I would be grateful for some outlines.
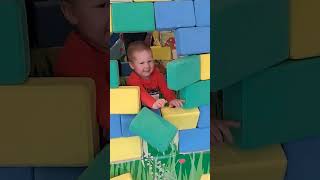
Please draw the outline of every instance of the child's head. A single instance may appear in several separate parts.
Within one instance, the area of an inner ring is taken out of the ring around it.
[[[104,51],[108,50],[107,41],[109,38],[109,17],[108,19],[109,13],[109,0],[61,0],[61,8],[63,12],[65,17],[76,29],[87,42],[92,45],[96,48]]]
[[[148,46],[142,41],[137,41],[130,43],[127,51],[127,55],[130,67],[142,78],[147,79],[149,78],[154,69],[154,62],[153,60],[151,48]]]

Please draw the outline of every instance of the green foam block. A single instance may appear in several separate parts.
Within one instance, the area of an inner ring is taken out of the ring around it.
[[[119,68],[117,60],[110,60],[110,88],[118,88],[119,86]]]
[[[28,40],[27,23],[25,4],[23,0],[0,0],[0,21],[2,25],[0,29],[0,84],[22,84],[27,78],[29,74],[30,65],[29,44]]]
[[[112,18],[113,32],[147,32],[154,31],[155,29],[155,25],[154,10],[153,3],[145,2],[147,3],[133,3],[129,2],[131,3],[113,3],[111,4],[112,12]]]
[[[180,58],[176,60],[172,61],[167,64],[167,79],[168,87],[173,90],[179,90],[196,82],[200,80],[200,59],[198,55],[194,55],[192,56],[188,56]]]
[[[288,58],[289,50],[289,5],[288,0],[222,0],[211,3],[213,15],[211,19],[213,26],[211,35],[213,58],[216,61],[211,61],[211,67],[214,67],[211,71],[212,82],[211,86],[213,91],[220,90],[229,86],[265,69],[281,62]]]
[[[162,152],[165,152],[169,146],[175,136],[177,132],[177,131],[176,127],[164,119],[160,116],[148,109],[148,108],[144,107],[139,113],[132,121],[129,128],[131,132],[136,134],[138,135],[152,146]]]
[[[185,100],[185,102],[183,106],[183,108],[194,108],[198,107],[202,105],[206,105],[210,104],[210,80],[205,80],[207,81],[199,81],[191,85],[184,88],[180,91],[180,98],[184,100]]]
[[[237,144],[244,148],[248,148],[271,144],[285,143],[289,141],[311,136],[320,135],[320,115],[319,111],[320,97],[320,85],[319,81],[320,73],[320,58],[315,59],[300,61],[290,61],[266,70],[228,88],[223,91],[224,111],[224,119],[238,120],[241,121],[241,128],[233,131]]]

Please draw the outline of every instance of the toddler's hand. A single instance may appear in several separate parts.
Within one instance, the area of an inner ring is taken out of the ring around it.
[[[164,105],[168,102],[164,99],[159,99],[153,104],[152,109],[158,109],[164,107]]]
[[[179,108],[183,106],[184,100],[176,99],[173,100],[169,102],[169,107],[174,107]]]

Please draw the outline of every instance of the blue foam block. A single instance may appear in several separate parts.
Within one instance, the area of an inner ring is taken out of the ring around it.
[[[131,125],[132,119],[137,115],[121,115],[121,126],[122,136],[127,137],[134,136],[136,135],[129,130],[130,123]]]
[[[210,105],[201,105],[203,106],[199,106],[200,114],[197,126],[199,128],[210,128]]]
[[[194,0],[195,15],[196,21],[196,26],[210,26],[210,0]]]
[[[316,180],[320,179],[320,173],[319,169],[320,165],[320,137],[315,137],[311,138],[308,138],[301,141],[290,142],[283,145],[285,153],[286,153],[288,163],[286,176],[284,180]]]
[[[193,1],[171,1],[167,2],[155,2],[154,5],[155,11],[156,25],[156,29],[159,30],[168,30],[175,29],[181,27],[190,27],[195,26],[195,18]]]
[[[193,27],[191,28],[180,28],[176,30],[174,34],[175,34],[176,44],[177,53],[179,56],[196,54],[209,53],[210,51],[210,28],[208,27]]]
[[[16,167],[1,167],[0,170],[0,179],[3,180],[34,180],[34,175],[33,168],[29,167],[20,167],[14,168]]]
[[[128,62],[121,62],[120,72],[120,76],[129,76],[132,71],[132,69],[130,67]]]
[[[121,116],[121,128],[122,136],[126,137],[135,136],[137,135],[133,133],[129,130],[129,127],[133,119],[136,115],[126,115],[124,114],[119,116]],[[160,109],[156,109],[158,110],[151,110],[154,112],[159,115],[161,114],[160,111]]]
[[[121,124],[120,115],[116,114],[111,114],[110,117],[110,138],[122,137],[120,136],[122,136],[121,129]]]
[[[189,153],[194,152],[205,151],[210,150],[210,128],[194,128],[196,129],[183,130],[179,131],[179,152],[182,153]]]
[[[43,167],[39,168],[35,168],[34,171],[34,180],[77,180],[78,178],[85,169],[85,167]]]

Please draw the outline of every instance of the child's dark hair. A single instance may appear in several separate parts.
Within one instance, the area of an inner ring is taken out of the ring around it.
[[[147,45],[143,42],[145,41],[137,41],[130,43],[127,51],[127,58],[129,62],[132,62],[134,59],[134,54],[135,52],[139,52],[144,51],[144,50],[149,51],[151,52],[151,48]]]

